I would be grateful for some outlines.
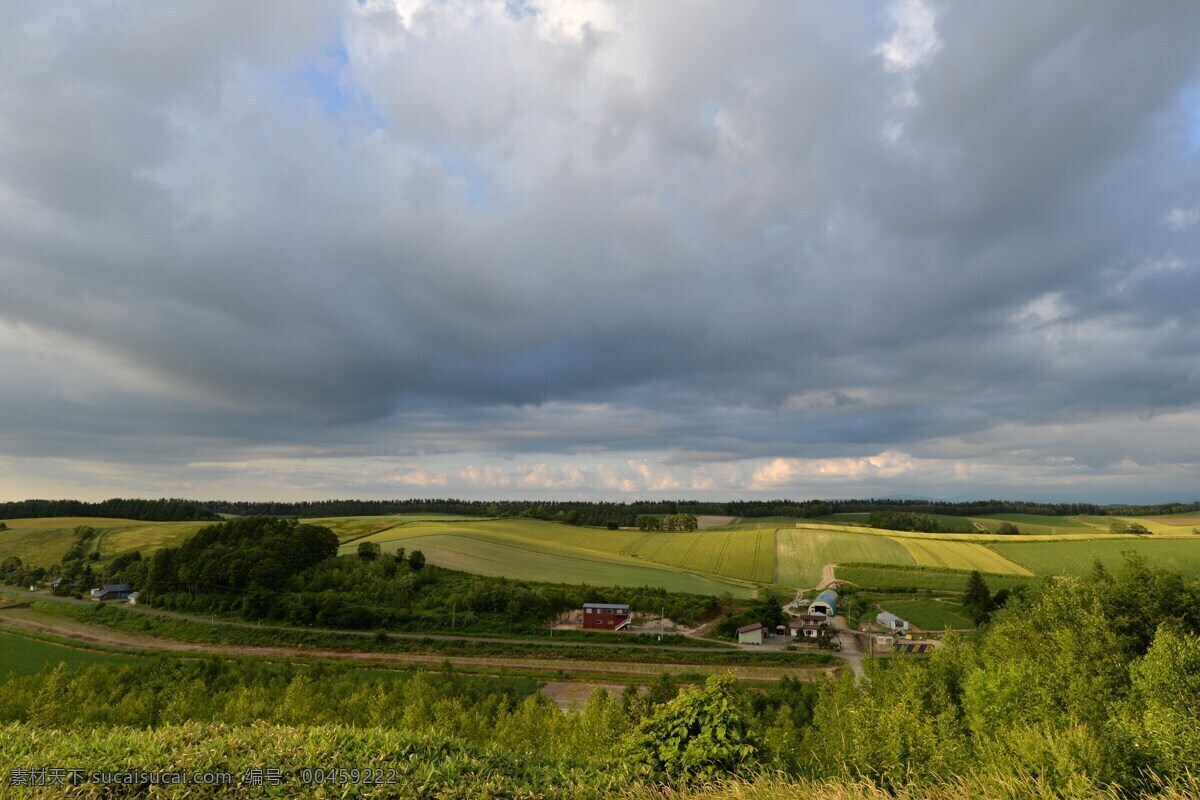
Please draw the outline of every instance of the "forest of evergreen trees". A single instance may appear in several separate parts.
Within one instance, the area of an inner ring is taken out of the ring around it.
[[[786,500],[710,502],[674,500],[624,502],[426,499],[392,500],[334,500],[287,503],[278,502],[210,501],[203,504],[207,509],[224,514],[293,516],[302,518],[410,513],[440,513],[470,516],[528,516],[564,519],[574,511],[578,524],[600,526],[612,521],[632,528],[639,515],[669,515],[680,514],[746,517],[786,516],[814,518],[840,513],[869,513],[875,511],[904,511],[916,514],[938,514],[968,516],[1007,513],[1067,516],[1080,514],[1138,516],[1200,511],[1200,502],[1136,506],[1106,506],[1076,503],[1052,504],[1022,501],[990,500],[955,502],[877,498],[872,499],[791,501]]]
[[[601,527],[611,523],[632,528],[641,515],[715,515],[741,517],[784,516],[814,518],[841,513],[866,513],[882,511],[969,516],[1008,513],[1065,516],[1082,514],[1095,515],[1145,516],[1199,511],[1200,502],[1134,506],[1106,506],[1078,503],[1051,504],[1025,501],[989,500],[962,502],[878,498],[868,499],[792,501],[780,499],[715,502],[676,500],[620,502],[586,501],[430,499],[372,500],[339,499],[295,502],[257,501],[198,501],[178,499],[112,499],[94,503],[72,500],[29,500],[0,503],[0,519],[52,517],[90,517],[161,521],[219,520],[221,514],[307,518],[424,513],[495,517],[528,517]]]
[[[0,519],[17,519],[63,517],[91,517],[111,519],[128,519],[146,521],[196,521],[219,520],[220,516],[197,501],[180,499],[129,499],[115,498],[96,503],[73,500],[54,500],[34,499],[0,503]]]

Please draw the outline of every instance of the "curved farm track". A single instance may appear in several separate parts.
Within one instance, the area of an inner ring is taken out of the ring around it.
[[[652,679],[663,673],[733,674],[742,681],[775,681],[785,676],[807,680],[821,680],[836,673],[838,666],[811,666],[800,668],[716,664],[652,663],[490,656],[467,656],[414,653],[387,653],[294,647],[268,647],[193,643],[129,633],[122,631],[81,624],[70,620],[60,622],[43,619],[24,619],[9,612],[17,609],[0,610],[0,626],[54,636],[81,644],[155,653],[228,656],[246,656],[276,659],[315,659],[367,664],[421,666],[441,666],[448,663],[480,672],[519,670],[552,673],[599,673]]]

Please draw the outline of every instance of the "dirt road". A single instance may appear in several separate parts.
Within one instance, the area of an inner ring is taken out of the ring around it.
[[[837,668],[813,666],[799,668],[713,664],[671,664],[553,659],[543,657],[449,656],[440,654],[352,652],[315,648],[203,644],[133,634],[69,620],[59,621],[21,613],[19,609],[0,610],[0,626],[52,635],[85,644],[115,647],[148,652],[167,652],[183,654],[229,656],[253,656],[284,660],[295,659],[316,659],[387,665],[443,665],[448,663],[488,674],[493,671],[518,670],[560,674],[607,674],[651,679],[663,673],[733,674],[743,681],[774,681],[785,675],[803,680],[824,680]]]

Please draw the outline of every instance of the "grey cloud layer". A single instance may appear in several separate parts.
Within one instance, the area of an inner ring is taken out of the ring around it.
[[[671,462],[862,457],[894,449],[942,458],[953,440],[976,437],[973,458],[1026,449],[1044,425],[1082,426],[1052,455],[1116,464],[1127,452],[1093,453],[1081,431],[1094,420],[1128,421],[1196,407],[1200,226],[1188,221],[1200,198],[1195,110],[1186,99],[1200,81],[1200,5],[1160,2],[1152,15],[1121,2],[924,3],[906,0],[870,12],[827,4],[546,2],[523,13],[504,3],[373,1],[302,6],[128,3],[105,7],[10,3],[0,14],[0,343],[11,365],[0,405],[0,452],[166,465],[275,444],[364,454],[652,452]],[[1195,445],[1178,441],[1139,455],[1143,462],[1196,463]],[[998,429],[1025,432],[1004,443],[986,437]]]

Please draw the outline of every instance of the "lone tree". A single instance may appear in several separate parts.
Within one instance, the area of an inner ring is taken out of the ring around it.
[[[966,591],[964,599],[964,606],[970,614],[974,623],[978,625],[988,622],[990,618],[990,613],[993,609],[993,603],[991,593],[981,572],[974,569],[967,578]]]
[[[1013,523],[1005,521],[998,526],[995,533],[1002,535],[1016,535],[1020,533],[1019,528]]]
[[[419,571],[425,566],[426,560],[424,554],[419,550],[414,550],[408,557],[408,563],[411,569],[415,571]]]

